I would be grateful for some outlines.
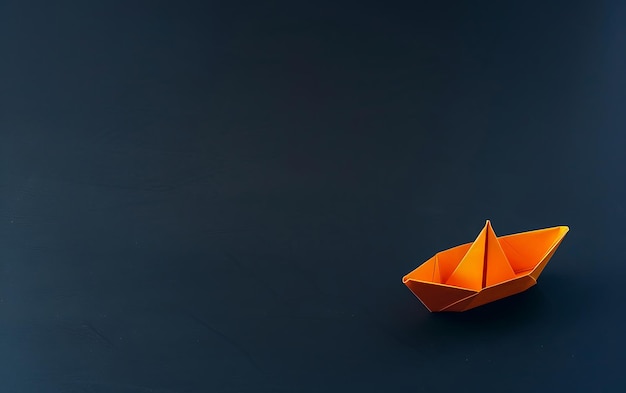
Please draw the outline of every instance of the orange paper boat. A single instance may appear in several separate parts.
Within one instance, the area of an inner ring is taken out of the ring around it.
[[[522,292],[535,285],[539,276],[569,230],[568,226],[560,226],[497,237],[488,220],[484,227],[474,242],[465,244],[440,252],[404,277],[403,282],[431,312],[448,311],[465,311],[490,302]]]

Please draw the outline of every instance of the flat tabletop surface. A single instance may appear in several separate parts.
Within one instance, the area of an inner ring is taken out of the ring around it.
[[[120,393],[420,391],[520,392],[621,391],[626,387],[626,298],[623,281],[626,270],[626,7],[618,1],[570,2],[566,6],[532,2],[425,3],[306,1],[174,1],[8,1],[0,3],[0,384],[2,392],[113,392]],[[498,236],[563,224],[572,228],[534,287],[523,293],[464,313],[430,314],[401,282],[403,276],[439,251],[474,240],[488,218]]]

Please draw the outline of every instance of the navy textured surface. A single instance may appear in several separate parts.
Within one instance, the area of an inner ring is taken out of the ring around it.
[[[618,1],[574,2],[556,6],[537,1],[432,3],[305,1],[101,1],[8,1],[0,2],[0,391],[5,392],[113,392],[120,393],[420,391],[622,391],[626,386],[626,311],[623,279],[626,272],[626,40],[626,7]],[[499,235],[565,224],[572,229],[534,287],[522,294],[458,315],[431,315],[401,282],[401,277],[440,250],[473,240],[488,218]]]

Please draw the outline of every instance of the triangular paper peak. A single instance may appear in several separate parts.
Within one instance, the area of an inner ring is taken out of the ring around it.
[[[497,284],[515,277],[515,273],[512,268],[505,254],[500,245],[496,235],[492,228],[489,220],[487,220],[485,226],[479,234],[446,282],[449,285],[466,288],[474,290],[479,290],[488,286]]]
[[[512,268],[493,230],[489,221],[486,224],[487,232],[487,243],[484,269],[485,273],[483,277],[483,288],[486,287],[497,284],[515,277],[515,273]]]
[[[456,268],[447,280],[446,284],[459,287],[466,288],[478,291],[482,289],[485,257],[485,249],[487,238],[486,234],[487,230],[487,224],[472,244],[466,254],[460,261]]]

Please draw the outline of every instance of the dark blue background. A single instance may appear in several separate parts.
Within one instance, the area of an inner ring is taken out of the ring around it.
[[[620,391],[625,388],[626,310],[623,280],[626,273],[626,8],[620,1],[423,2],[253,1],[15,1],[0,2],[0,383],[2,392],[183,392],[508,391]],[[401,277],[439,250],[473,240],[489,217],[499,235],[567,224],[572,229],[535,287],[523,294],[462,314],[430,315],[401,282]]]

